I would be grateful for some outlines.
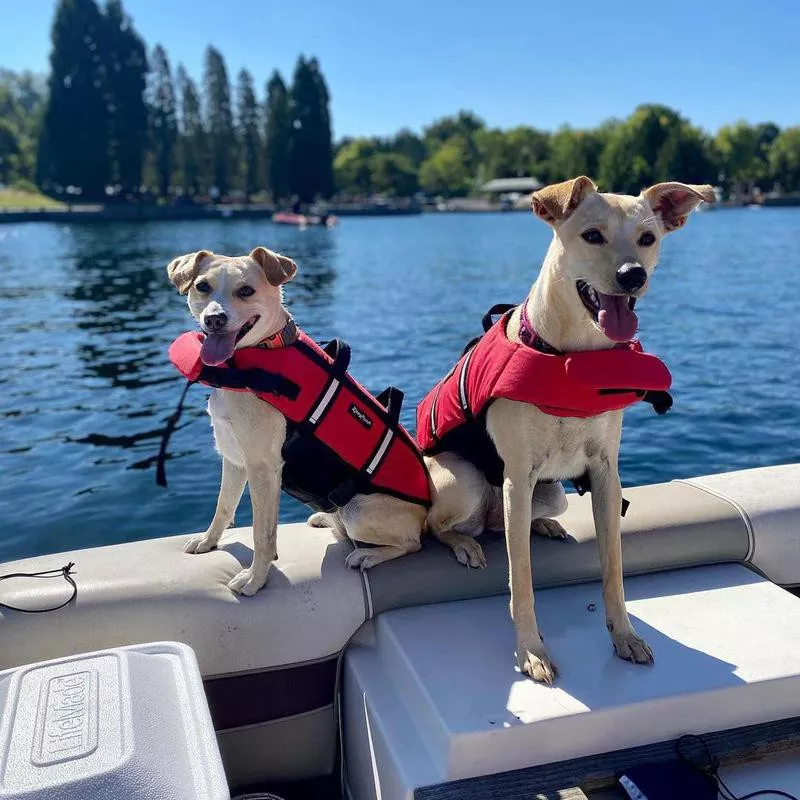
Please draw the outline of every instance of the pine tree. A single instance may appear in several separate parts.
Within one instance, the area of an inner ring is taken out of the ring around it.
[[[301,56],[295,69],[291,93],[290,112],[292,123],[290,146],[289,170],[291,191],[303,202],[313,201],[318,195],[329,197],[333,190],[333,178],[330,121],[328,106],[329,99],[325,83],[315,58],[308,62]]]
[[[214,47],[207,47],[204,83],[207,117],[207,128],[209,137],[213,183],[222,198],[229,192],[231,181],[231,169],[235,145],[229,83],[224,58]]]
[[[163,198],[168,194],[174,171],[174,157],[177,134],[177,126],[175,92],[168,57],[162,45],[156,45],[152,56],[153,72],[150,89],[150,113],[151,141],[158,181],[159,193]]]
[[[254,83],[252,75],[244,69],[238,74],[237,99],[238,133],[243,161],[243,187],[247,201],[258,190],[259,186],[261,143],[260,138],[260,128],[259,109],[254,89]]]
[[[317,151],[318,167],[320,171],[318,175],[318,193],[327,198],[334,193],[333,151],[330,109],[330,94],[317,58],[312,58],[308,65],[312,73],[317,94],[317,101],[319,121],[316,131],[316,138],[315,147]]]
[[[109,178],[109,118],[106,94],[106,74],[101,58],[107,26],[94,0],[60,0],[54,19],[51,37],[53,48],[50,58],[51,70],[48,86],[49,93],[40,142],[37,178],[45,190],[63,192],[70,186],[79,187],[85,200],[103,199]]]
[[[277,203],[290,195],[289,174],[289,158],[291,131],[291,120],[287,88],[279,73],[275,70],[267,85],[267,98],[265,112],[265,174],[267,187],[271,194],[273,202]]]
[[[112,166],[115,179],[119,182],[123,196],[137,193],[142,182],[142,172],[148,132],[148,112],[144,96],[146,88],[148,65],[145,45],[122,6],[120,0],[108,0],[105,12],[105,23],[106,31],[102,53],[106,68],[106,83],[107,105],[110,116],[110,137]]]
[[[177,73],[178,86],[181,98],[181,117],[180,122],[181,144],[181,165],[184,186],[189,195],[201,194],[208,187],[208,141],[202,116],[200,98],[196,84],[190,77],[183,66],[179,65]]]

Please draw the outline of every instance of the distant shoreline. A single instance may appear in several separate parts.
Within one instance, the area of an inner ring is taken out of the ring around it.
[[[0,209],[0,223],[43,222],[93,223],[104,222],[130,222],[214,220],[235,219],[270,219],[277,209],[271,205],[220,204],[214,205],[159,206],[155,205],[77,205],[64,208],[17,209],[13,208]],[[403,216],[420,214],[423,210],[418,206],[397,206],[370,204],[342,204],[329,207],[327,212],[338,217],[355,216]]]
[[[62,208],[17,209],[13,208],[0,209],[0,223],[45,222],[91,223],[112,222],[201,221],[235,219],[270,219],[277,209],[271,205],[221,204],[217,205],[177,206],[140,205],[78,205]],[[424,213],[500,213],[528,211],[528,204],[509,207],[476,198],[454,198],[432,206],[406,205],[401,206],[354,203],[328,206],[328,213],[338,217],[355,217],[415,216]],[[800,196],[783,196],[772,198],[765,198],[759,203],[725,201],[708,209],[742,208],[750,205],[768,207],[800,207]]]

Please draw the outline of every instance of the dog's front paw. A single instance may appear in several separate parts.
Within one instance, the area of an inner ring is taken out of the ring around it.
[[[547,654],[541,641],[537,644],[517,642],[517,664],[521,672],[527,675],[535,681],[551,686],[558,675],[558,669],[556,665]]]
[[[473,538],[468,536],[464,536],[457,541],[451,544],[452,550],[458,562],[466,566],[477,569],[484,569],[487,565],[486,558],[482,546]]]
[[[356,569],[367,570],[383,562],[386,558],[381,558],[379,553],[375,553],[378,548],[356,548],[349,553],[345,559],[345,565],[350,568]]]
[[[550,538],[559,539],[564,539],[568,538],[568,534],[561,524],[555,520],[548,518],[538,518],[533,521],[531,526],[532,532],[538,535]]]
[[[267,578],[266,574],[262,577],[253,574],[252,568],[247,568],[242,570],[233,578],[229,581],[228,586],[234,593],[248,596],[252,596],[257,592],[265,585]]]
[[[209,552],[217,546],[217,542],[215,538],[206,533],[202,533],[191,537],[184,546],[184,552],[191,554],[199,554]]]
[[[616,655],[620,658],[624,660],[639,664],[652,665],[654,661],[652,650],[646,642],[631,628],[618,634],[611,630],[611,636]]]

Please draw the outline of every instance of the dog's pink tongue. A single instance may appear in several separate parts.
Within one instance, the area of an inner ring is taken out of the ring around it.
[[[635,336],[638,324],[638,317],[629,306],[629,300],[628,296],[606,295],[598,292],[600,307],[598,315],[598,323],[605,335],[610,339],[617,342],[628,342]]]
[[[236,343],[236,332],[226,334],[206,334],[203,342],[201,348],[200,356],[203,363],[210,366],[216,366],[222,364],[232,356],[234,352]]]

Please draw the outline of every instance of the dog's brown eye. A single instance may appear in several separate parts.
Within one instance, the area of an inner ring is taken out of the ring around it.
[[[211,285],[206,281],[200,281],[195,284],[196,290],[202,293],[207,293],[211,291]]]
[[[594,227],[583,232],[581,236],[587,243],[595,245],[601,245],[606,243],[606,240],[601,232]]]
[[[637,243],[640,246],[644,247],[648,247],[654,244],[656,240],[655,235],[651,232],[647,231],[642,234],[639,239]]]
[[[256,292],[252,287],[245,285],[238,289],[236,293],[238,297],[242,298],[246,298],[251,296]]]

